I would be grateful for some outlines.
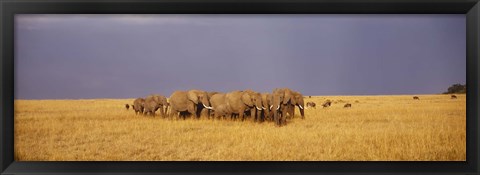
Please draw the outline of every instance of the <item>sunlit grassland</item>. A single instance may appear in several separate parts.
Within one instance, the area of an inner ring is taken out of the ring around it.
[[[15,100],[15,159],[19,161],[44,160],[48,161],[61,160],[100,160],[126,161],[139,160],[151,161],[162,160],[318,160],[322,161],[341,160],[385,160],[466,161],[466,106],[465,95],[457,95],[459,99],[450,99],[450,95],[418,95],[421,100],[413,100],[411,95],[398,95],[396,96],[315,96],[305,98],[306,102],[312,101],[318,104],[316,109],[309,108],[305,110],[306,120],[300,119],[298,110],[295,118],[288,120],[287,126],[277,128],[272,122],[255,123],[250,120],[242,122],[238,121],[222,120],[193,119],[179,120],[137,115],[131,110],[126,110],[123,104],[131,104],[134,99],[53,100]],[[327,99],[333,100],[332,107],[323,108],[319,105]],[[343,108],[344,103],[351,103],[353,108]]]

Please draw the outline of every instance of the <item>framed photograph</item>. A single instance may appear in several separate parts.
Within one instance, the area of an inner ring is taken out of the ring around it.
[[[201,0],[110,1],[64,0],[5,0],[0,2],[1,15],[0,110],[2,117],[0,121],[0,174],[188,174],[217,173],[362,174],[366,173],[405,174],[479,174],[478,149],[478,86],[480,13],[478,1],[460,0],[415,1],[401,0],[384,1],[354,0],[336,1],[304,0],[217,1]]]

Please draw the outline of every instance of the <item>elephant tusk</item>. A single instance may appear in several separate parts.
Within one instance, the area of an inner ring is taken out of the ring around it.
[[[300,105],[299,106],[301,109],[305,109]]]
[[[265,110],[267,108],[264,107],[260,107]]]
[[[279,110],[280,106],[279,104],[276,110]]]
[[[204,104],[203,105],[204,107],[208,109],[212,109],[213,111],[213,108],[211,107],[209,107]]]
[[[273,104],[272,106],[271,104],[269,109],[271,110],[273,108]]]
[[[257,107],[256,106],[257,110],[262,110],[262,108]]]

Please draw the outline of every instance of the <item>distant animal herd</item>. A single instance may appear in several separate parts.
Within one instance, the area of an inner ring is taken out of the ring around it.
[[[256,122],[272,121],[278,126],[286,125],[287,116],[293,118],[295,113],[295,106],[299,109],[301,118],[305,120],[304,108],[312,108],[316,109],[316,104],[313,102],[308,102],[304,106],[304,96],[300,92],[292,90],[288,88],[276,88],[270,93],[260,93],[249,89],[240,91],[240,90],[225,93],[221,92],[209,92],[195,89],[186,91],[174,91],[168,99],[164,96],[159,94],[153,94],[143,98],[136,98],[132,104],[124,104],[127,111],[131,107],[136,114],[149,115],[154,116],[157,110],[162,117],[175,118],[185,118],[189,117],[200,118],[201,114],[205,115],[210,119],[225,119],[228,117],[233,120],[239,120],[243,121],[249,118]],[[326,108],[332,105],[332,101],[326,100],[321,106]],[[351,108],[353,104],[346,103],[343,108]],[[414,95],[413,100],[419,100],[419,97]],[[451,95],[451,99],[456,99],[456,95]]]

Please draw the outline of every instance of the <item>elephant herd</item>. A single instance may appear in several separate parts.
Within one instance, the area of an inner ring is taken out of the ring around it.
[[[132,107],[136,114],[155,115],[155,111],[159,110],[161,116],[171,118],[176,117],[185,119],[188,115],[199,119],[202,113],[209,118],[217,119],[229,117],[234,120],[238,119],[242,121],[250,117],[254,122],[272,121],[278,126],[286,125],[286,121],[287,115],[293,118],[295,111],[295,107],[299,108],[301,118],[304,119],[304,102],[303,95],[299,92],[286,88],[276,88],[270,93],[260,93],[252,90],[232,91],[227,93],[217,92],[210,92],[199,90],[177,91],[173,92],[167,101],[166,97],[158,94],[150,95],[144,98],[138,98],[134,100]],[[126,104],[127,110],[130,106]]]

